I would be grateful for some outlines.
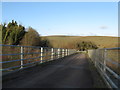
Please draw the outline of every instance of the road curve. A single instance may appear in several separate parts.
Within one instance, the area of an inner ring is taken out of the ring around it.
[[[3,88],[93,88],[93,79],[91,75],[91,73],[89,69],[88,59],[87,59],[85,54],[74,54],[55,61],[53,61],[48,64],[41,67],[40,65],[38,66],[27,69],[20,73],[16,73],[16,77],[11,79],[11,80],[4,81],[2,85],[3,85]]]

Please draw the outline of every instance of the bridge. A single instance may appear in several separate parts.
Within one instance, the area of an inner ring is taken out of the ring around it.
[[[95,82],[96,84],[95,79],[102,79],[102,84],[105,84],[107,88],[114,88],[119,89],[120,87],[120,62],[117,57],[119,53],[120,48],[109,48],[92,50],[84,51],[77,51],[74,49],[53,48],[43,47],[26,46],[6,45],[1,45],[3,50],[1,55],[3,60],[4,61],[0,62],[2,64],[2,68],[1,68],[3,80],[2,81],[2,87],[5,88],[94,88]],[[115,54],[113,55],[117,55],[116,57],[111,54],[111,50],[113,54],[114,52]],[[97,78],[95,74],[93,74],[97,72],[98,76]],[[97,83],[101,86],[100,82]],[[114,56],[115,60],[113,58]]]

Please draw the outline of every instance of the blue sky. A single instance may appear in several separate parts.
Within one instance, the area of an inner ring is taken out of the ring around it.
[[[49,35],[68,35],[91,36],[95,35],[104,36],[117,36],[118,34],[118,3],[116,2],[15,2],[2,2],[2,22],[8,22],[12,20],[13,19],[15,20],[26,27],[26,28],[30,26],[37,30],[38,31],[40,35],[44,36]]]

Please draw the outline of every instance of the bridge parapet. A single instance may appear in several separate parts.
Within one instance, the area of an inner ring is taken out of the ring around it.
[[[76,50],[75,49],[71,49],[57,48],[44,47],[34,46],[26,46],[10,45],[4,45],[0,44],[0,47],[2,47],[2,53],[0,55],[2,57],[2,61],[0,63],[2,66],[2,68],[0,68],[0,71],[2,71],[2,75],[4,75],[14,72],[27,68],[40,64],[44,63],[45,62],[51,61],[57,59],[70,55],[76,53]]]
[[[91,59],[95,66],[99,72],[101,76],[102,76],[106,83],[110,88],[118,88],[116,89],[120,88],[120,62],[119,58],[120,52],[120,48],[103,48],[105,49],[100,49],[88,50],[88,55]]]

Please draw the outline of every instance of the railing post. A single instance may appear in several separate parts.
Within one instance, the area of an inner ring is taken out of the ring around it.
[[[104,72],[106,72],[106,60],[107,54],[107,50],[105,48],[104,53]]]
[[[23,46],[21,46],[21,68],[23,68]]]
[[[41,47],[41,63],[43,63],[43,47]]]
[[[67,57],[68,55],[68,48],[67,50]]]
[[[58,49],[58,58],[60,58],[60,49]]]
[[[66,55],[65,52],[66,54],[66,49],[64,49],[64,56]]]
[[[67,56],[67,49],[65,49],[65,56]]]
[[[66,57],[67,55],[67,48],[66,50]]]
[[[64,57],[64,49],[62,49],[62,57]]]
[[[51,60],[53,60],[54,50],[55,49],[51,48]]]

